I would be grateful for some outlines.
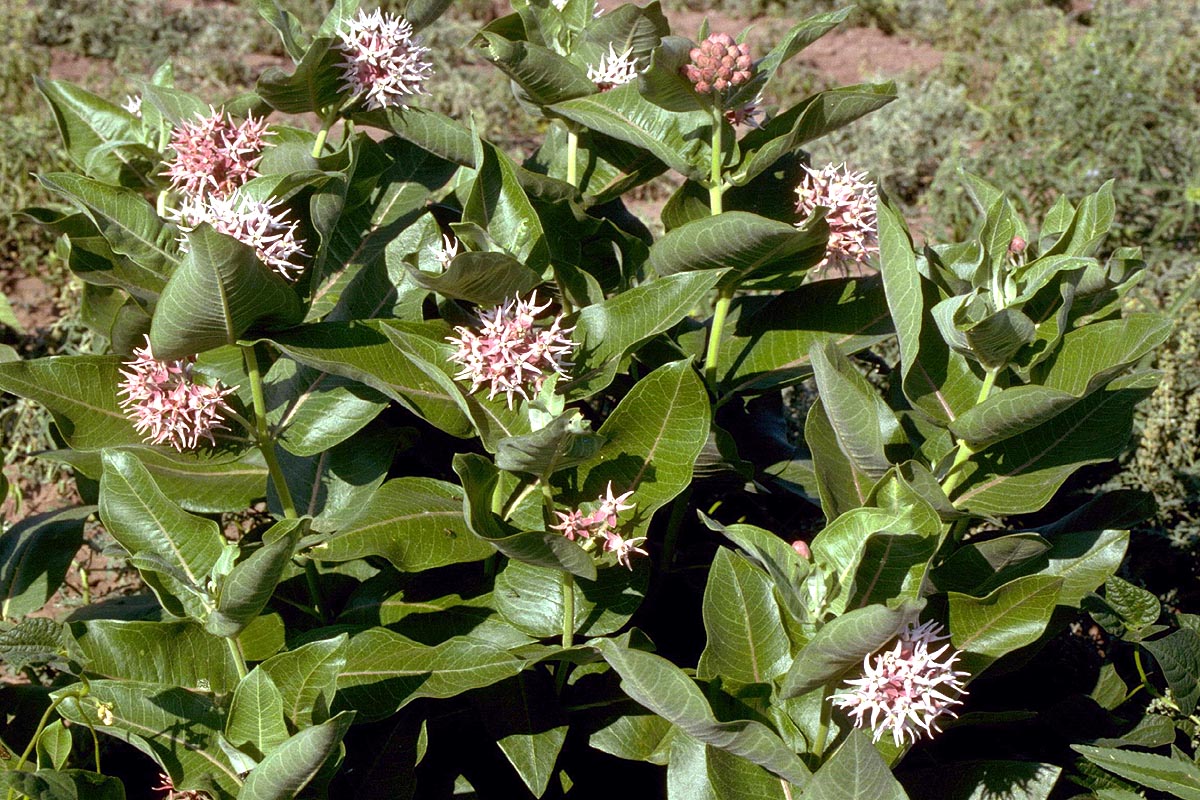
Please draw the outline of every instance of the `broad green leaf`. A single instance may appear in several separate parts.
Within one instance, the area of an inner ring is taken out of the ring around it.
[[[61,715],[75,725],[89,724],[102,732],[124,740],[156,760],[170,777],[176,790],[184,791],[194,789],[209,791],[222,800],[233,800],[242,781],[217,741],[223,726],[222,714],[208,697],[176,687],[153,683],[103,680],[90,682],[89,696],[82,700],[69,696],[58,707]],[[111,705],[112,725],[106,725],[98,716],[97,701]]]
[[[880,203],[877,210],[878,218],[881,276],[899,341],[903,391],[914,407],[941,424],[951,422],[976,404],[981,383],[971,370],[962,356],[947,347],[931,316],[931,309],[938,301],[937,288],[919,273],[909,234],[900,213],[889,203]]]
[[[1077,402],[1132,365],[1165,340],[1173,326],[1166,318],[1153,314],[1134,314],[1122,319],[1091,324],[1067,333],[1056,353],[1042,365],[1039,383],[1014,387],[993,393],[988,399],[963,414],[951,424],[951,431],[978,448],[1021,433],[1061,414],[1068,413]]]
[[[290,562],[303,529],[299,520],[285,519],[276,523],[263,534],[263,544],[248,557],[236,564],[228,575],[217,581],[216,608],[205,622],[205,629],[216,635],[231,638],[238,636],[264,609]]]
[[[164,120],[177,127],[186,122],[193,122],[200,117],[208,117],[212,114],[211,107],[196,96],[172,87],[155,85],[151,82],[142,82],[143,114],[143,126],[147,117],[145,106],[148,104],[158,111]]]
[[[164,288],[155,311],[150,338],[155,357],[161,360],[180,358],[224,345],[234,345],[241,336],[255,326],[298,322],[304,315],[297,295],[284,279],[260,262],[252,248],[202,225],[188,234],[189,251]]]
[[[806,620],[809,616],[807,598],[803,596],[803,582],[809,572],[809,566],[785,540],[770,532],[752,525],[738,524],[723,526],[702,514],[701,521],[711,530],[718,531],[741,548],[750,560],[765,571],[770,576],[773,587],[781,606],[795,621]]]
[[[237,637],[237,643],[241,650],[246,661],[251,662],[264,661],[282,650],[285,645],[285,625],[280,613],[270,612],[259,616],[248,625]]]
[[[403,14],[413,27],[415,31],[419,31],[438,19],[452,4],[452,0],[408,0],[403,7]]]
[[[471,435],[473,428],[462,408],[452,383],[426,371],[422,362],[427,361],[398,348],[376,323],[356,322],[337,322],[302,326],[271,337],[271,341],[291,358],[316,370],[358,381],[386,395],[449,434],[463,438]],[[430,356],[444,362],[449,352],[449,346],[427,339]],[[413,337],[411,341],[416,345],[420,337]]]
[[[1076,744],[1071,747],[1091,762],[1108,771],[1146,787],[1168,793],[1182,800],[1200,800],[1200,767],[1189,761],[1148,753],[1108,748],[1102,748]]]
[[[6,619],[21,618],[42,608],[59,588],[75,554],[83,542],[83,524],[95,510],[94,505],[47,512],[28,517],[14,524],[0,535],[0,617]],[[0,504],[5,499],[0,492]]]
[[[294,725],[300,728],[328,719],[339,676],[345,665],[347,636],[342,634],[333,638],[311,642],[293,650],[272,656],[259,666],[270,677],[280,693],[284,712]]]
[[[800,760],[773,731],[761,723],[751,720],[718,721],[701,691],[685,673],[669,661],[654,654],[626,648],[610,638],[590,642],[621,677],[621,689],[634,700],[675,725],[692,738],[742,757],[797,785],[805,785],[810,773]]]
[[[1158,378],[1143,373],[1116,380],[1076,404],[1070,414],[1061,415],[1019,435],[994,444],[971,458],[963,467],[967,477],[954,498],[955,505],[977,514],[1000,515],[1032,512],[1044,506],[1066,478],[1083,465],[1111,459],[1123,452],[1131,427],[1134,406],[1153,390]],[[1103,436],[1096,436],[1099,429],[1108,432]]]
[[[670,501],[691,483],[694,464],[707,439],[711,411],[707,393],[689,361],[675,361],[658,368],[642,379],[626,394],[598,431],[605,441],[595,460],[579,467],[577,498],[582,501],[590,501],[603,495],[610,483],[615,494],[634,491],[631,501],[637,504],[635,519],[639,530],[644,530],[656,510]]]
[[[772,590],[771,580],[745,559],[724,548],[719,548],[709,572],[702,607],[707,643],[698,663],[697,674],[700,678],[720,677],[743,683],[767,683],[790,667],[790,645]]]
[[[670,739],[667,769],[667,800],[718,800],[708,774],[708,761],[707,756],[710,751],[704,744],[679,730]]]
[[[238,795],[239,800],[293,800],[318,773],[328,760],[336,756],[355,716],[353,712],[344,712],[321,724],[301,730],[271,752],[246,776],[245,783]]]
[[[455,456],[453,466],[464,487],[463,512],[470,530],[500,552],[514,560],[554,570],[565,570],[583,579],[592,580],[596,579],[596,569],[593,557],[577,544],[568,540],[557,531],[535,530],[523,531],[503,519],[492,510],[492,499],[502,475],[490,461],[476,454],[460,454]]]
[[[411,592],[392,591],[394,584],[381,582],[378,587],[360,586],[360,591],[349,599],[339,620],[353,624],[379,624],[418,642],[433,646],[454,636],[468,636],[510,649],[533,643],[534,639],[521,632],[503,620],[497,610],[494,592],[486,592],[465,598],[457,594],[444,595],[428,600],[414,598]]]
[[[641,708],[635,713],[624,713],[590,735],[587,743],[593,748],[620,758],[647,762],[660,765],[666,765],[671,744],[676,728],[667,720],[655,714],[646,713]]]
[[[302,114],[308,112],[319,112],[324,108],[337,102],[340,98],[341,71],[339,65],[341,55],[330,36],[323,36],[313,41],[290,76],[278,67],[270,67],[261,74],[255,87],[257,94],[274,109],[289,114]]]
[[[761,75],[764,85],[769,85],[772,80],[779,76],[779,71],[784,64],[808,46],[845,21],[852,11],[852,7],[847,7],[836,11],[815,15],[799,22],[783,35],[767,55],[756,65],[755,78]],[[748,95],[749,100],[762,91],[762,87],[743,85],[738,92]],[[755,82],[753,77],[750,84]]]
[[[541,284],[541,274],[505,253],[495,252],[463,252],[453,259],[444,273],[434,274],[411,268],[409,273],[418,285],[450,298],[463,300],[485,306],[501,305],[517,296],[524,296]]]
[[[140,272],[125,271],[127,285],[131,279],[137,282],[130,287],[142,298],[153,299],[164,287],[168,276],[181,262],[175,229],[164,224],[144,197],[136,191],[106,184],[70,173],[50,173],[39,177],[39,181],[48,189],[63,196],[81,209],[104,237],[114,252],[129,259],[132,265],[140,266]]]
[[[82,88],[62,80],[45,80],[35,75],[33,83],[51,106],[67,153],[71,160],[93,178],[106,183],[142,187],[148,186],[147,173],[155,165],[129,158],[127,153],[110,145],[138,142],[137,119],[123,108]],[[109,157],[99,159],[92,157],[96,152],[107,150]]]
[[[17,797],[31,798],[35,800],[125,800],[126,796],[123,783],[117,778],[82,769],[41,769],[33,772],[23,771],[0,771],[0,790],[17,793]]]
[[[1043,257],[1060,254],[1087,256],[1092,254],[1107,234],[1115,215],[1115,205],[1113,195],[1114,180],[1109,180],[1095,193],[1087,197],[1079,204],[1069,225],[1055,244],[1043,252]]]
[[[435,646],[423,645],[381,628],[375,628],[351,638],[346,655],[346,664],[338,679],[339,704],[356,709],[366,719],[381,719],[420,697],[443,699],[498,682],[521,672],[526,663],[503,649],[489,643],[467,637],[455,637]]]
[[[225,541],[216,523],[184,512],[162,492],[144,466],[131,453],[107,450],[103,455],[104,467],[100,485],[100,517],[108,531],[126,551],[135,556],[144,554],[160,560],[170,571],[142,570],[142,575],[168,611],[174,615],[201,618],[207,613],[207,606],[198,593],[206,591],[209,575],[223,552]]]
[[[66,763],[71,751],[72,743],[71,733],[63,724],[62,720],[56,720],[44,728],[37,741],[36,748],[36,758],[39,766],[44,762],[54,770],[62,770]]]
[[[685,113],[675,113],[656,106],[641,95],[636,84],[627,84],[603,93],[594,94],[552,105],[551,111],[590,129],[641,148],[683,175],[698,180],[706,177],[710,164],[711,116],[706,112],[698,110]]]
[[[13,310],[10,302],[5,294],[0,293],[0,325],[8,326],[20,336],[27,335],[23,327],[22,327]]]
[[[826,520],[832,521],[844,513],[866,505],[876,482],[871,476],[856,467],[843,452],[837,433],[831,422],[822,400],[818,398],[811,407],[806,418],[804,433],[806,442],[813,457],[814,476],[817,482],[821,508]]]
[[[65,671],[72,671],[71,661],[77,663],[87,661],[66,624],[43,618],[26,618],[13,627],[0,632],[0,658],[10,670],[19,671],[30,665],[54,664]]]
[[[298,62],[303,56],[307,48],[307,39],[304,35],[303,29],[298,19],[291,13],[286,10],[275,0],[255,0],[255,5],[259,15],[274,27],[279,34],[285,50],[293,60]]]
[[[704,745],[708,780],[717,800],[785,800],[794,793],[800,794],[800,788],[737,755],[709,745]]]
[[[948,592],[951,636],[955,647],[968,652],[971,661],[966,667],[976,674],[988,664],[1008,653],[1035,641],[1041,636],[1050,620],[1064,581],[1057,576],[1031,575],[1011,581],[981,599],[954,592]]]
[[[476,38],[473,43],[482,48],[490,61],[508,76],[520,90],[519,99],[540,106],[545,106],[596,92],[596,85],[587,77],[587,73],[573,62],[549,49],[529,41],[510,40],[496,33],[484,30]]]
[[[875,652],[893,640],[915,616],[920,606],[907,602],[895,609],[878,605],[852,610],[826,623],[798,653],[781,685],[781,693],[785,699],[800,696],[825,685],[849,669],[860,664],[865,656]]]
[[[473,223],[488,231],[493,241],[518,261],[535,271],[541,271],[549,262],[549,248],[541,222],[530,200],[517,177],[518,168],[505,154],[491,144],[483,143],[480,150],[476,176],[463,207],[462,222]]]
[[[1008,800],[1048,800],[1062,772],[1062,767],[1051,764],[1023,761],[979,760],[975,761],[954,761],[951,769],[947,765],[904,772],[905,781],[917,798],[942,798],[946,800],[992,800],[999,789]]]
[[[564,615],[561,571],[510,560],[496,578],[493,602],[497,611],[514,627],[534,637],[547,638],[561,635]],[[637,560],[632,570],[617,566],[597,570],[595,581],[577,577],[573,582],[575,632],[582,636],[604,636],[619,630],[639,608],[645,596],[649,579],[649,570],[644,560]]]
[[[565,716],[559,706],[553,681],[548,672],[528,671],[486,688],[478,694],[479,707],[490,737],[494,740],[535,798],[543,796],[554,773],[554,768],[568,732]]]
[[[806,229],[741,211],[729,211],[719,215],[703,217],[673,230],[651,247],[648,265],[658,275],[667,276],[682,272],[713,269],[728,269],[721,281],[722,286],[731,287],[765,275],[798,274],[822,259],[828,234],[825,225],[816,225]]]
[[[289,738],[284,718],[282,697],[268,673],[260,667],[256,667],[237,684],[225,724],[225,737],[235,746],[252,745],[262,754],[268,754]]]
[[[841,745],[814,774],[803,796],[815,800],[907,800],[908,796],[901,785],[893,775],[887,763],[863,730],[853,729]]]
[[[895,83],[859,84],[820,92],[779,114],[761,128],[750,132],[739,143],[742,159],[729,178],[734,185],[743,185],[771,166],[779,159],[809,142],[843,126],[883,106],[895,99]]]
[[[1018,576],[1039,571],[1039,567],[1049,563],[1045,556],[1051,548],[1051,543],[1034,533],[1015,533],[983,541],[965,543],[931,574],[934,582],[940,590],[982,596]]]
[[[344,561],[371,556],[381,556],[388,559],[398,570],[414,573],[450,564],[480,560],[496,552],[492,546],[471,535],[463,515],[463,490],[458,486],[429,478],[409,477],[395,479],[384,483],[359,512],[340,526],[339,531],[315,550],[314,554],[323,561]]]
[[[203,630],[201,626],[189,620],[157,622],[110,620],[88,620],[77,635],[78,646],[88,660],[87,670],[90,676],[176,686],[190,690],[224,695],[234,690],[238,681],[237,667],[225,642]]]
[[[160,488],[185,510],[200,513],[219,513],[243,510],[266,494],[267,469],[259,451],[252,448],[243,452],[205,449],[181,452],[166,446],[122,445],[105,449],[130,453],[140,461]],[[54,462],[68,464],[80,474],[96,480],[102,475],[101,452],[62,449],[40,453],[37,457]]]
[[[723,337],[718,367],[722,391],[726,394],[767,391],[798,382],[813,373],[809,355],[815,341],[830,340],[844,353],[853,353],[880,342],[893,332],[880,282],[874,278],[837,278],[813,282],[765,301],[759,297],[735,298],[730,318],[730,335]]]
[[[1134,629],[1142,629],[1153,625],[1161,615],[1161,604],[1156,594],[1113,575],[1105,582],[1105,601],[1110,608],[1117,613],[1125,624]]]
[[[1158,639],[1142,642],[1143,646],[1152,654],[1160,666],[1182,714],[1193,714],[1200,696],[1200,633],[1186,628],[1182,628]]]
[[[840,448],[855,470],[877,479],[892,467],[886,451],[887,446],[903,441],[903,435],[895,415],[867,380],[832,343],[828,341],[812,345],[810,358],[826,416],[835,435]]]
[[[558,471],[583,464],[595,457],[606,441],[598,434],[590,431],[590,422],[582,417],[577,410],[572,409],[560,415],[543,428],[525,435],[503,439],[498,443],[495,462],[499,469],[530,474],[540,477],[548,477]]]
[[[387,406],[387,399],[378,392],[350,378],[314,369],[284,356],[276,360],[264,377],[264,392],[268,410],[268,420],[273,428],[281,431],[280,446],[297,456],[311,456],[324,452],[352,435],[376,417]]]
[[[607,387],[616,375],[621,358],[652,337],[669,329],[691,312],[723,276],[720,270],[682,273],[659,279],[621,293],[605,301],[583,309],[577,317],[573,338],[581,344],[574,357],[573,379],[567,387],[570,398],[584,398]]]
[[[418,108],[405,110],[391,109],[352,114],[352,120],[368,126],[390,131],[424,149],[461,166],[475,167],[474,143],[476,138],[470,129],[457,121],[441,113]]]

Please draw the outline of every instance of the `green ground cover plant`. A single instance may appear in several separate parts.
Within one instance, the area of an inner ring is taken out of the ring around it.
[[[1063,488],[1126,452],[1138,407],[1160,384],[1150,360],[1163,344],[1181,361],[1194,345],[1165,312],[1133,301],[1145,266],[1137,241],[1157,229],[1116,227],[1120,191],[1112,181],[1050,201],[1035,215],[997,184],[966,170],[953,175],[973,208],[946,238],[914,244],[902,208],[851,163],[813,159],[813,148],[897,99],[894,83],[867,83],[787,97],[781,75],[804,48],[848,19],[849,8],[801,19],[756,49],[735,31],[672,31],[658,3],[599,11],[591,0],[526,1],[469,32],[473,55],[445,55],[433,26],[449,3],[409,0],[400,16],[341,0],[322,19],[299,19],[274,0],[256,4],[286,58],[245,89],[214,96],[182,90],[168,62],[126,98],[43,77],[36,87],[53,111],[68,165],[36,176],[51,201],[27,206],[79,283],[88,352],[34,358],[0,349],[0,389],[48,409],[59,445],[39,458],[74,470],[81,504],[21,519],[0,537],[0,657],[30,683],[6,694],[0,792],[37,798],[202,797],[475,797],[884,798],[1135,796],[1140,789],[1195,798],[1200,621],[1120,576],[1134,528],[1156,512],[1150,495],[1123,487],[1064,502]],[[97,519],[147,590],[132,601],[91,603],[61,621],[33,616],[59,588],[89,518]],[[495,141],[484,121],[445,114],[438,73],[486,63],[507,77],[532,140]],[[654,182],[674,187],[652,231],[625,203]],[[909,205],[939,167],[915,163],[895,187]],[[788,438],[783,394],[807,397],[800,439]],[[139,772],[106,741],[142,751]]]

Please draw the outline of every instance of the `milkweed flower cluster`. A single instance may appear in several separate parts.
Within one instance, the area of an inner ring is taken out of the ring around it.
[[[222,198],[232,193],[248,180],[258,175],[256,168],[262,156],[268,133],[265,118],[255,119],[251,116],[238,124],[222,110],[218,111],[210,106],[210,114],[181,124],[172,131],[170,146],[176,153],[163,175],[169,178],[173,188],[191,197],[202,198],[214,195]]]
[[[826,257],[817,265],[818,270],[830,264],[841,267],[864,263],[871,256],[879,252],[877,233],[877,191],[875,183],[867,180],[865,172],[852,172],[843,165],[829,165],[818,171],[804,166],[806,174],[796,191],[798,196],[797,213],[802,219],[800,225],[818,207],[827,208],[826,222],[830,226]]]
[[[690,62],[683,67],[685,77],[692,83],[699,94],[717,94],[746,83],[752,76],[752,61],[748,44],[737,44],[729,34],[719,33],[710,36],[689,52]]]
[[[413,27],[405,18],[383,13],[377,9],[372,15],[360,10],[357,17],[348,21],[346,30],[339,32],[341,43],[337,46],[341,53],[342,89],[347,90],[354,96],[363,96],[367,108],[371,110],[390,107],[408,108],[403,98],[423,93],[423,84],[432,76],[432,64],[425,60],[430,52],[413,34]]]
[[[857,727],[869,727],[874,731],[873,740],[877,741],[889,730],[898,748],[906,741],[915,742],[923,733],[931,737],[939,730],[935,721],[941,714],[958,715],[951,709],[961,704],[960,696],[967,694],[962,679],[970,674],[953,668],[960,654],[958,650],[948,655],[949,643],[931,651],[933,645],[948,638],[937,623],[927,622],[916,626],[911,624],[898,638],[892,649],[864,657],[863,678],[845,681],[849,691],[828,698],[837,706],[847,711]]]
[[[458,347],[451,359],[462,367],[455,379],[471,381],[471,393],[484,384],[489,384],[489,400],[503,392],[506,396],[508,407],[512,408],[514,396],[518,395],[528,400],[531,392],[536,396],[551,373],[565,375],[565,368],[573,365],[566,359],[576,346],[569,335],[574,329],[562,327],[563,315],[557,316],[549,326],[535,327],[536,317],[550,306],[550,301],[538,307],[536,291],[528,301],[514,300],[481,314],[482,326],[477,330],[460,326],[455,329],[459,336],[447,339]]]
[[[206,222],[217,231],[253,248],[262,262],[288,280],[294,280],[303,266],[295,261],[303,251],[303,245],[297,236],[298,222],[290,221],[285,210],[278,210],[278,203],[257,200],[241,194],[235,194],[229,197],[187,198],[173,216],[185,234]],[[181,245],[186,251],[187,239],[183,236]]]
[[[145,347],[133,350],[134,360],[126,362],[119,393],[126,396],[119,403],[145,441],[152,444],[169,444],[180,451],[195,448],[202,437],[215,444],[212,431],[224,428],[222,413],[230,410],[224,398],[236,389],[223,387],[218,380],[212,387],[195,382],[193,374],[194,356],[184,360],[162,361],[155,359],[147,336]]]
[[[647,555],[647,551],[638,546],[646,541],[645,537],[623,538],[619,531],[619,513],[635,509],[637,504],[626,503],[634,492],[630,491],[614,496],[611,481],[607,485],[605,495],[598,499],[598,508],[587,514],[577,509],[566,512],[555,512],[560,524],[549,526],[554,530],[559,530],[569,541],[579,541],[587,548],[598,541],[604,551],[615,553],[618,563],[632,569],[630,558],[635,553]]]
[[[630,58],[632,51],[632,47],[628,48],[620,54],[616,53],[614,47],[610,42],[608,53],[601,56],[599,63],[595,67],[589,66],[587,76],[589,80],[593,81],[601,92],[606,92],[617,86],[627,84],[636,79],[638,73],[637,58]]]

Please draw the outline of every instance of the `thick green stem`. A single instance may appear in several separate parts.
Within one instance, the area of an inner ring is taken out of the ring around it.
[[[337,116],[336,111],[322,115],[322,127],[318,132],[316,138],[311,154],[313,158],[317,158],[321,157],[327,138],[330,129]]]
[[[710,199],[710,211],[713,216],[722,213],[722,198],[724,190],[722,172],[723,157],[722,148],[723,117],[719,109],[714,111],[709,193]]]
[[[965,439],[960,439],[953,463],[949,469],[943,487],[948,497],[965,479],[965,474],[962,468],[966,461],[976,452]],[[980,405],[987,399],[999,373],[1001,368],[997,367],[987,371],[977,399],[975,405]]]
[[[578,187],[577,164],[578,140],[578,136],[575,131],[568,129],[567,150],[567,182],[574,187]]]
[[[298,515],[288,487],[274,450],[274,440],[268,428],[266,407],[262,377],[253,345],[244,345],[242,348],[251,384],[252,399],[255,416],[253,434],[266,463],[270,478],[276,489],[285,518],[296,518]]]
[[[574,619],[575,613],[574,590],[574,576],[570,572],[563,570],[560,574],[560,581],[563,605],[562,645],[565,649],[573,646],[574,636]]]
[[[68,697],[73,697],[76,695],[70,694],[55,699],[43,714],[32,737],[13,768],[13,771],[20,771],[27,760],[34,750],[37,742],[48,723],[50,717],[60,704]],[[13,794],[13,790],[9,789],[9,797],[11,798]]]
[[[832,687],[823,687],[817,734],[813,746],[813,756],[819,762],[823,757],[831,722],[832,705],[829,699],[829,693]]]
[[[244,656],[236,637],[226,637],[227,646],[232,656],[239,675],[239,679],[244,679],[248,674]]]
[[[705,361],[705,377],[710,386],[715,386],[717,381],[717,370],[720,351],[720,343],[725,323],[730,307],[733,296],[733,288],[721,289],[716,301],[707,345]]]

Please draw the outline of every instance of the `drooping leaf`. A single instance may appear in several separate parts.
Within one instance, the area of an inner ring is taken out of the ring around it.
[[[496,578],[494,602],[497,611],[516,628],[532,636],[546,638],[562,634],[564,613],[561,571],[510,560]],[[633,570],[618,566],[598,570],[595,580],[579,578],[573,581],[575,632],[581,636],[599,636],[611,634],[622,627],[638,609],[645,596],[650,573],[644,561],[635,561]]]
[[[1071,747],[1094,764],[1121,777],[1147,787],[1168,793],[1182,800],[1200,800],[1200,767],[1189,761],[1148,753],[1110,748],[1103,748],[1076,744]]]
[[[225,724],[225,737],[235,746],[251,745],[263,754],[269,753],[289,738],[283,712],[283,702],[279,691],[267,672],[257,666],[237,684]]]
[[[1049,622],[1063,584],[1063,578],[1043,575],[1031,575],[1011,581],[982,598],[949,592],[950,630],[954,647],[968,652],[963,662],[975,674],[993,660],[1037,640],[1042,634]]]
[[[908,800],[907,794],[865,732],[854,728],[841,745],[814,774],[805,792],[805,796],[818,800]]]
[[[498,444],[496,456],[496,466],[500,469],[512,472],[522,472],[541,477],[548,477],[558,471],[579,465],[593,459],[603,446],[604,438],[589,430],[591,424],[581,416],[577,410],[570,410],[556,418],[543,428],[526,435],[502,439]]]
[[[281,694],[283,712],[298,728],[327,720],[337,685],[337,678],[345,666],[347,635],[342,634],[333,638],[311,642],[293,650],[272,656],[260,665],[264,672],[269,675]]]
[[[546,791],[568,731],[565,716],[559,706],[552,680],[548,673],[528,671],[487,688],[480,695],[480,707],[489,733],[534,797],[541,797]]]
[[[159,622],[112,620],[90,620],[83,623],[77,637],[79,648],[88,661],[88,672],[91,676],[183,687],[189,690],[225,694],[233,691],[238,681],[237,667],[225,642],[203,630],[201,626],[190,620]]]
[[[1186,628],[1181,628],[1162,638],[1143,642],[1143,646],[1153,655],[1161,668],[1181,713],[1190,714],[1194,711],[1200,698],[1200,633]]]
[[[83,769],[73,769],[61,770],[48,768],[35,771],[0,771],[0,791],[17,792],[16,796],[38,800],[125,800],[126,796],[123,783],[118,779]]]
[[[714,559],[709,573],[702,606],[707,642],[696,671],[700,678],[720,677],[744,683],[766,683],[786,671],[790,664],[790,644],[772,591],[770,579],[745,559],[722,547]]]
[[[865,656],[876,651],[894,639],[914,617],[921,606],[906,602],[896,609],[875,605],[850,611],[832,620],[820,628],[816,635],[798,653],[781,685],[783,698],[797,697],[826,684],[854,666],[860,664]]]
[[[353,712],[343,712],[323,723],[301,730],[272,751],[246,776],[245,783],[238,795],[239,800],[293,800],[318,773],[327,761],[335,756],[355,716]]]
[[[236,564],[228,575],[219,581],[216,607],[205,622],[206,630],[215,635],[232,638],[238,636],[265,608],[293,555],[303,528],[298,519],[284,519],[276,523],[263,534],[263,545],[244,560]]]
[[[0,535],[0,616],[5,619],[20,618],[42,608],[59,588],[74,557],[83,540],[83,524],[96,508],[85,506],[47,512],[28,517],[14,524]],[[0,492],[0,504],[5,499]]]
[[[342,80],[339,65],[341,55],[330,35],[315,39],[307,48],[292,74],[288,74],[278,67],[270,67],[261,74],[255,87],[257,94],[274,109],[289,114],[300,114],[308,112],[319,112],[325,107],[337,102],[341,93],[340,84]]]

